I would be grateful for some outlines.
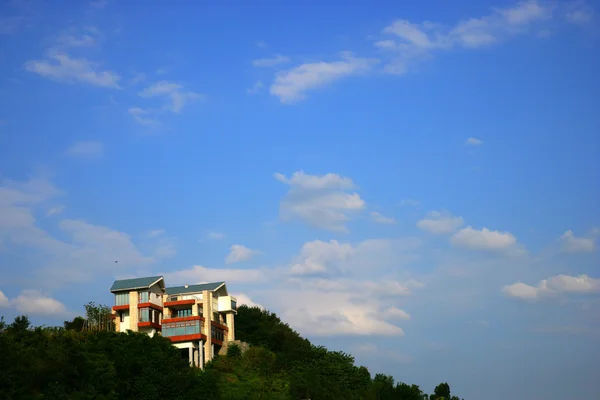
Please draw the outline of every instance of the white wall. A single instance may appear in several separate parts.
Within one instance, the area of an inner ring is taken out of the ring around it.
[[[122,312],[124,313],[124,315],[123,322],[120,323],[120,327],[119,331],[121,332],[125,332],[129,329],[131,329],[129,325],[130,324],[130,320],[129,311],[127,310]],[[119,313],[121,312],[117,312],[116,317],[119,318]]]
[[[231,300],[235,301],[237,300],[235,297],[231,296],[222,296],[218,298],[218,311],[221,312],[230,311],[231,309]]]
[[[162,307],[163,306],[162,291],[159,285],[158,284],[153,286],[150,289],[150,293],[149,297],[151,303],[158,305]]]

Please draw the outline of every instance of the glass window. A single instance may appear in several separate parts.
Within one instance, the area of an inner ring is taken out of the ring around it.
[[[236,301],[233,301],[232,299],[231,304],[231,308],[232,310],[236,310],[237,309],[237,305]]]
[[[124,305],[128,305],[129,303],[129,293],[119,293],[115,295],[115,304],[118,306]]]
[[[139,303],[145,303],[149,302],[149,292],[139,292]]]
[[[139,311],[139,322],[150,322],[150,309],[146,307],[147,308],[140,308]]]

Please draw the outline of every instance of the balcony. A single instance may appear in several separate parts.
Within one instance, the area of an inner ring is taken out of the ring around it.
[[[113,312],[114,311],[118,311],[129,310],[130,307],[129,304],[125,304],[123,305],[116,305],[112,307]]]
[[[157,330],[161,330],[161,325],[157,323],[148,321],[140,321],[142,322],[138,322],[138,328],[151,327]]]
[[[191,317],[169,319],[163,319],[162,326],[162,335],[168,338],[173,342],[178,342],[204,339],[202,324],[201,317],[193,316]]]
[[[185,300],[181,299],[183,300],[169,301],[164,302],[164,306],[167,307],[172,307],[185,306],[194,305],[197,301],[193,299],[187,299]]]

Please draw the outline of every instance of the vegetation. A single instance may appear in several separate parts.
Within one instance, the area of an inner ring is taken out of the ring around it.
[[[301,399],[324,400],[459,400],[451,395],[449,384],[439,384],[431,395],[424,394],[418,386],[395,382],[391,376],[378,374],[372,379],[367,368],[355,366],[353,356],[340,352],[334,352],[312,344],[300,336],[274,314],[256,308],[240,307],[236,319],[236,338],[251,345],[244,353],[237,345],[230,345],[226,356],[218,357],[207,365],[203,371],[189,367],[176,348],[165,338],[135,333],[120,334],[108,329],[90,329],[104,324],[107,308],[90,303],[86,307],[86,318],[77,317],[72,321],[65,321],[64,327],[31,327],[27,316],[18,316],[10,325],[0,319],[0,364],[3,372],[0,376],[0,399],[75,399],[79,400],[96,399],[106,400],[143,398],[148,400],[169,398],[180,399],[229,400],[296,400]]]

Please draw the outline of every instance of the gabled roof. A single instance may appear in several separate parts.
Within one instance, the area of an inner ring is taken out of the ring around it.
[[[170,295],[183,294],[194,293],[198,293],[204,291],[204,290],[215,291],[219,289],[225,285],[225,282],[215,282],[213,283],[208,283],[192,285],[181,286],[173,287],[166,288],[166,293]]]
[[[146,277],[129,279],[119,280],[115,280],[110,290],[112,292],[120,291],[124,291],[148,288],[159,282],[163,280],[163,276],[153,276],[151,277]],[[160,286],[164,286],[164,284]]]

